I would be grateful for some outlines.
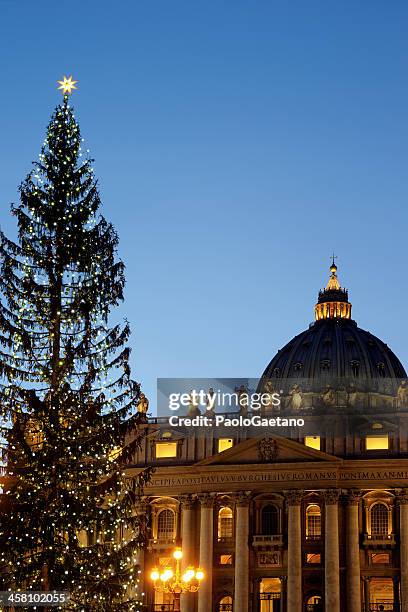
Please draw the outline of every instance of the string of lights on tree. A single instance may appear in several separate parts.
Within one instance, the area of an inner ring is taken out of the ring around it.
[[[133,455],[140,440],[138,405],[140,400],[140,386],[131,379],[129,363],[129,325],[109,325],[110,313],[123,299],[124,265],[117,257],[118,238],[114,228],[98,212],[101,203],[89,153],[84,150],[80,130],[69,101],[78,81],[65,77],[58,84],[64,98],[51,117],[39,159],[20,188],[20,204],[11,208],[17,220],[18,236],[16,243],[0,233],[1,289],[0,314],[0,407],[2,419],[2,457],[6,473],[0,516],[0,590],[70,591],[70,599],[64,610],[120,612],[141,610],[141,601],[136,554],[143,537],[134,509],[149,474],[145,472],[139,478],[127,479],[124,466]]]

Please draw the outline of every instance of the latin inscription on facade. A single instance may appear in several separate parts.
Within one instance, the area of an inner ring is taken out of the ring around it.
[[[153,476],[147,487],[179,487],[214,485],[277,482],[286,483],[290,482],[343,481],[399,481],[401,485],[406,486],[406,480],[408,480],[408,470],[350,470],[344,471],[283,471],[228,474],[222,473],[179,476]]]

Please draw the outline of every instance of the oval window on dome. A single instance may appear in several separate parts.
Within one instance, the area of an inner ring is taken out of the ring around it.
[[[379,362],[377,365],[377,370],[380,376],[381,377],[385,377],[386,373],[385,369],[385,365],[383,362]]]
[[[350,363],[350,367],[354,377],[358,377],[359,375],[360,366],[360,362],[357,360],[352,360]]]
[[[330,369],[331,365],[331,360],[329,359],[325,359],[321,361],[321,369],[326,371]]]

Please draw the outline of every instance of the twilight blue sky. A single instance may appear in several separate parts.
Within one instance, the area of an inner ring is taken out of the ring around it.
[[[407,285],[408,40],[408,3],[401,1],[251,0],[59,1],[0,0],[0,57],[2,94],[0,100],[0,222],[5,231],[14,232],[8,204],[17,199],[17,187],[38,154],[50,114],[59,99],[54,82],[64,74],[73,74],[81,87],[72,99],[88,147],[95,158],[105,216],[115,224],[120,236],[120,254],[127,266],[126,302],[122,311],[131,322],[134,372],[155,405],[155,377],[258,377],[277,349],[312,321],[316,292],[327,281],[330,252],[337,252],[340,280],[349,288],[354,315],[360,326],[383,338],[408,366]]]

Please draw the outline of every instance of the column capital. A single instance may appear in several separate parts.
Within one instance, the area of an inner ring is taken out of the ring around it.
[[[300,505],[304,495],[304,491],[302,490],[285,490],[284,493],[285,499],[289,507],[290,506],[298,506]]]
[[[210,508],[214,507],[216,496],[216,494],[204,493],[202,493],[198,495],[198,499],[200,503],[201,507]]]
[[[349,505],[359,505],[361,497],[361,492],[357,489],[350,489],[345,491],[344,498],[348,506]]]
[[[179,500],[182,507],[182,509],[188,509],[186,510],[193,509],[195,506],[195,501],[196,501],[194,496],[190,494],[186,494],[188,495],[182,495],[178,497]]]
[[[250,491],[240,491],[242,492],[237,492],[234,496],[235,505],[238,507],[248,507],[250,503],[251,493]]]
[[[338,504],[339,499],[340,495],[340,491],[337,489],[327,489],[322,492],[322,496],[326,505],[334,505]]]
[[[396,501],[399,506],[406,505],[408,505],[408,489],[402,489],[397,493],[396,497]]]

